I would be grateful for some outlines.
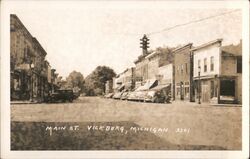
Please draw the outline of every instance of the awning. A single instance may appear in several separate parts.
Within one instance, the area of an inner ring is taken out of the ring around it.
[[[145,84],[144,85],[137,88],[136,91],[139,91],[148,90],[153,87],[153,86],[157,84],[158,81],[155,79],[151,80],[147,80]]]
[[[118,86],[118,90],[121,91],[125,88],[125,85],[123,83],[119,88]]]
[[[155,87],[154,87],[151,89],[149,90],[159,90],[167,88],[171,86],[171,84],[165,84],[163,85],[159,85]]]

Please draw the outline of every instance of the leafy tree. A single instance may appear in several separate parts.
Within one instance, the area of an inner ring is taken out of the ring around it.
[[[112,78],[116,76],[116,74],[113,69],[110,68],[106,66],[98,66],[91,74],[86,77],[84,87],[86,95],[94,96],[96,95],[100,95],[104,93],[105,89],[105,85],[106,81],[111,80],[112,80]]]
[[[75,89],[73,88],[78,88],[82,90],[83,90],[84,82],[84,78],[83,76],[80,72],[74,71],[69,74],[69,75],[66,79],[66,87],[68,88]]]
[[[174,48],[168,47],[157,47],[155,51],[159,53],[160,53],[161,57],[160,61],[159,62],[159,67],[172,63],[173,63],[174,57],[173,52],[172,54],[172,50],[174,50]]]

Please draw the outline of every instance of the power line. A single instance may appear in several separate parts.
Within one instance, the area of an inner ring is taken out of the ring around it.
[[[188,25],[195,23],[196,23],[210,19],[211,19],[222,16],[233,13],[233,12],[237,12],[241,10],[239,9],[234,10],[229,12],[227,12],[217,15],[215,15],[207,17],[201,19],[195,20],[180,24],[177,24],[177,25],[162,29],[162,30],[148,33],[145,35],[150,35],[157,34],[163,32],[164,32],[180,27]]]

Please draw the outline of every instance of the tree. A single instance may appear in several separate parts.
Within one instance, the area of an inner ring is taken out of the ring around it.
[[[172,63],[173,63],[174,57],[173,52],[172,54],[172,50],[176,49],[175,48],[167,47],[157,47],[155,51],[161,54],[161,57],[159,63],[159,67]]]
[[[80,72],[74,71],[73,72],[72,71],[66,79],[66,87],[69,88],[73,89],[77,88],[81,90],[83,90],[84,82],[84,78],[83,76]]]
[[[84,87],[86,95],[94,96],[96,95],[100,95],[104,93],[105,89],[105,85],[106,81],[111,80],[116,76],[116,74],[113,69],[110,68],[106,66],[98,66],[91,74],[86,77]]]

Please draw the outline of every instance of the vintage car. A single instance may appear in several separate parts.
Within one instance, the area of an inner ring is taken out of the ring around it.
[[[147,92],[145,91],[136,91],[129,93],[129,94],[127,98],[128,100],[135,101],[144,101],[144,98]]]
[[[127,100],[133,101],[136,100],[136,92],[134,90],[132,93],[131,91],[128,95]]]
[[[115,93],[109,93],[104,96],[106,98],[112,98],[114,94]]]
[[[160,85],[147,91],[147,92],[145,96],[144,101],[148,102],[159,103],[170,103],[171,95],[171,89],[170,85]]]
[[[152,80],[147,80],[144,84],[136,88],[135,91],[134,91],[130,93],[129,92],[128,99],[128,100],[139,101],[145,101],[145,98],[147,94],[147,91],[154,87],[158,85],[158,81],[154,79],[150,79]]]
[[[73,92],[73,98],[76,99],[80,96],[80,92]]]
[[[120,99],[123,100],[127,100],[128,97],[130,92],[123,92]]]
[[[114,94],[112,98],[115,99],[120,99],[122,95],[123,92],[118,92]]]
[[[61,90],[57,90],[49,95],[48,98],[48,102],[63,102],[67,101],[72,102],[75,97],[74,96],[73,90],[67,89],[59,89]]]

